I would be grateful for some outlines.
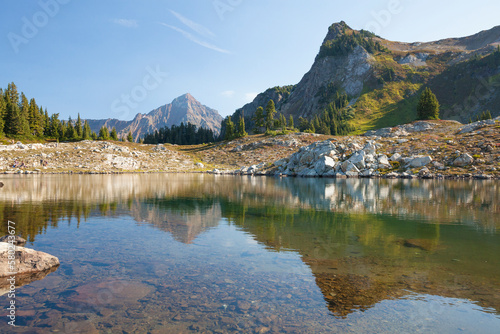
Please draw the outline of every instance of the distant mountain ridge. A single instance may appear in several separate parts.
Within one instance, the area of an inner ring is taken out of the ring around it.
[[[278,114],[282,113],[287,119],[292,115],[296,121],[300,116],[310,120],[323,112],[339,93],[348,95],[349,105],[341,112],[355,128],[357,133],[372,129],[396,125],[413,121],[416,117],[416,105],[421,91],[426,87],[430,87],[437,96],[441,106],[441,118],[465,122],[489,109],[494,117],[500,115],[500,26],[467,37],[442,39],[438,41],[407,43],[390,41],[363,30],[359,31],[351,29],[344,21],[331,25],[311,68],[303,77],[300,82],[295,85],[271,88],[261,93],[251,102],[238,109],[232,117],[237,120],[242,114],[246,119],[247,130],[251,130],[253,126],[252,118],[258,106],[265,107],[270,98],[274,101]]]
[[[170,103],[153,110],[147,114],[137,114],[132,121],[126,121],[115,119],[103,119],[99,120],[91,119],[87,120],[92,130],[98,133],[101,127],[105,126],[109,129],[115,127],[118,133],[119,137],[124,136],[131,132],[136,142],[146,134],[167,126],[178,125],[182,123],[190,123],[200,127],[211,129],[217,135],[220,131],[221,123],[223,119],[217,110],[212,109],[202,104],[191,95],[187,93],[175,99]]]

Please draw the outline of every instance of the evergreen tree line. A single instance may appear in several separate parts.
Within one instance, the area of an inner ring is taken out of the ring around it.
[[[215,142],[215,136],[212,130],[201,127],[197,128],[197,126],[188,122],[186,125],[182,122],[179,126],[173,125],[170,127],[164,127],[151,133],[145,135],[143,141],[146,144],[160,144],[167,143],[181,145],[194,145],[206,143]]]
[[[337,91],[331,95],[333,95],[334,100],[328,104],[327,108],[321,113],[317,115],[310,121],[302,117],[299,118],[298,129],[303,132],[315,133],[329,135],[346,135],[355,130],[354,127],[349,124],[348,120],[350,117],[345,110],[349,102],[346,94],[342,94]],[[269,135],[273,131],[280,130],[283,134],[288,130],[292,131],[296,130],[293,117],[291,114],[288,119],[281,113],[276,117],[277,112],[273,100],[269,100],[265,109],[259,106],[251,120],[254,125],[253,132],[258,134],[263,132],[265,128],[265,133]],[[245,119],[241,114],[237,125],[232,120],[230,116],[225,119],[223,123],[223,136],[220,140],[230,140],[248,135],[245,128]],[[327,97],[331,100],[332,96]]]
[[[230,140],[247,136],[248,134],[245,129],[245,120],[243,116],[241,116],[236,124],[232,121],[231,116],[229,116],[224,120],[225,130],[223,140]]]
[[[330,135],[347,135],[355,130],[353,126],[349,124],[348,119],[349,117],[343,109],[346,105],[342,104],[340,109],[338,108],[336,102],[331,102],[328,106],[321,114],[317,115],[310,121],[301,117],[299,119],[299,130],[302,132],[306,132]]]
[[[103,126],[100,131],[99,135],[92,131],[88,122],[81,119],[79,113],[76,121],[73,121],[70,117],[68,121],[60,120],[58,112],[50,115],[47,110],[37,104],[34,98],[28,99],[23,92],[19,93],[17,87],[14,83],[9,83],[6,90],[0,89],[0,135],[18,139],[51,139],[61,141],[98,140],[118,140],[117,130],[113,128],[110,133],[108,129]],[[133,139],[130,132],[127,138],[131,142]]]

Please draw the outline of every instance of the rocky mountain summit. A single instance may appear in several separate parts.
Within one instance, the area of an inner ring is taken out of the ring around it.
[[[416,119],[416,107],[419,94],[424,87],[430,87],[441,103],[441,119],[457,120],[463,123],[473,119],[483,111],[489,110],[494,117],[500,115],[500,36],[500,26],[464,38],[452,38],[431,42],[402,43],[390,41],[363,30],[359,31],[352,29],[344,22],[331,25],[311,68],[296,85],[271,88],[258,95],[255,100],[236,111],[233,118],[242,115],[247,118],[248,130],[252,128],[251,120],[258,106],[264,107],[271,98],[274,102],[278,113],[283,113],[286,119],[291,115],[297,120],[300,116],[310,120],[316,115],[320,114],[341,94],[346,94],[350,103],[342,112],[344,118],[354,125],[358,134],[367,130],[407,123]]]
[[[166,126],[170,127],[173,125],[180,125],[181,122],[194,124],[198,127],[207,128],[213,130],[215,134],[220,132],[222,118],[217,111],[202,104],[194,98],[191,94],[187,93],[175,99],[170,103],[153,110],[147,114],[137,114],[132,121],[123,121],[115,119],[92,120],[88,120],[91,129],[97,133],[102,126],[110,128],[115,127],[120,137],[126,135],[131,132],[136,142],[146,134],[152,132]]]

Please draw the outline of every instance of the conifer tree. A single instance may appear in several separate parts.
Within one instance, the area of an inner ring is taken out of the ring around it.
[[[109,140],[109,131],[106,126],[102,126],[100,129],[98,137],[99,140]]]
[[[288,127],[291,127],[289,128],[294,129],[294,122],[293,115],[290,115],[288,122]]]
[[[4,133],[4,119],[6,111],[6,106],[4,98],[3,89],[0,88],[0,135],[3,135]]]
[[[237,135],[237,137],[244,137],[248,135],[248,134],[245,130],[245,123],[243,115],[242,117],[241,115],[237,125],[237,131],[236,129]]]
[[[228,118],[226,120],[226,130],[224,139],[227,140],[231,140],[234,138],[235,132],[235,126],[233,122],[232,121],[230,116],[228,116]]]
[[[73,122],[70,116],[69,119],[67,123],[66,122],[65,137],[64,135],[65,140],[70,141],[76,140],[77,139],[76,135],[76,131],[73,125]]]
[[[21,119],[20,121],[21,116],[18,103],[14,103],[11,99],[11,95],[6,93],[5,97],[6,103],[5,126],[5,133],[8,135],[15,136],[21,134],[22,130]]]
[[[280,114],[280,125],[282,129],[282,131],[285,131],[287,126],[287,124],[285,116],[281,113]]]
[[[274,122],[274,116],[276,112],[275,107],[274,101],[271,99],[266,106],[266,130],[270,130],[272,127]]]
[[[131,132],[129,130],[127,137],[127,141],[130,142],[134,142],[134,140]]]
[[[85,120],[84,123],[82,133],[82,139],[84,140],[88,140],[92,139],[92,135],[91,137],[92,132],[89,124],[87,120]]]
[[[115,127],[113,127],[111,132],[110,135],[110,139],[115,141],[119,140],[118,139],[117,131]]]
[[[20,120],[20,131],[18,134],[22,136],[26,136],[30,135],[30,131],[29,116],[30,113],[29,102],[27,98],[24,93],[21,93],[20,115],[19,122]]]
[[[426,88],[422,94],[418,103],[417,108],[417,119],[422,120],[426,120],[439,119],[439,103],[436,97],[429,88]]]
[[[75,124],[75,129],[76,135],[80,140],[83,137],[83,133],[82,122],[79,112],[78,115],[77,120]]]
[[[48,114],[47,110],[46,108],[44,113],[43,110],[43,109],[40,105],[40,109],[39,109],[41,114],[44,114],[44,136],[49,136],[50,128],[50,118]]]
[[[260,127],[262,127],[265,125],[264,122],[265,117],[264,114],[264,110],[260,105],[256,110],[256,111],[253,118],[252,119],[254,122],[255,126],[254,131],[255,133],[259,133],[260,131]]]

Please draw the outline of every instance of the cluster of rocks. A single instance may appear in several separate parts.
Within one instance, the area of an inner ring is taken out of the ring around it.
[[[239,145],[235,147],[230,151],[237,152],[253,150],[264,147],[268,146],[269,147],[277,146],[288,147],[298,147],[300,143],[297,139],[293,138],[277,139],[279,138],[273,138],[271,139],[254,142],[247,144]]]
[[[391,161],[398,166],[401,164],[409,168],[415,168],[422,167],[432,162],[432,158],[428,156],[417,156],[409,158],[403,158],[400,154],[396,153],[390,158],[384,154],[378,154],[377,149],[381,146],[374,141],[368,141],[362,148],[358,143],[353,141],[345,143],[326,140],[327,141],[317,142],[301,148],[300,150],[289,157],[279,160],[274,163],[275,169],[271,172],[275,175],[279,175],[309,177],[372,177],[380,175],[382,170],[387,170],[392,168]]]
[[[54,144],[44,144],[38,143],[24,144],[20,142],[17,142],[17,143],[9,145],[0,145],[0,151],[4,151],[23,150],[31,150],[40,149],[48,147],[53,147]]]
[[[466,125],[459,130],[458,134],[463,134],[472,132],[487,126],[490,125],[495,125],[496,121],[500,121],[500,117],[498,117],[494,119],[485,120],[476,122],[469,124]]]
[[[425,121],[418,121],[412,123],[390,127],[373,130],[366,132],[363,136],[372,137],[381,137],[385,138],[392,137],[390,138],[408,136],[412,133],[422,132],[426,131],[431,130],[435,127],[435,124]]]

